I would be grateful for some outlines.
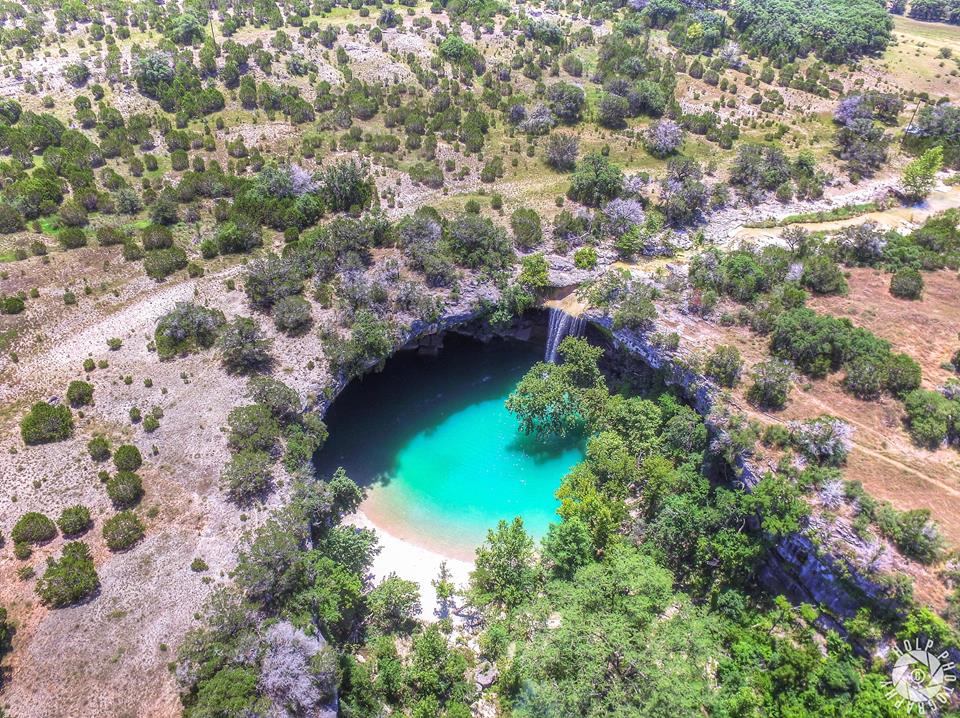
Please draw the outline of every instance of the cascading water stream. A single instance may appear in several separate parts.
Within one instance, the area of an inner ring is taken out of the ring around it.
[[[567,336],[577,337],[582,335],[585,323],[582,317],[572,316],[560,308],[549,308],[548,334],[545,353],[545,362],[556,363],[558,356],[558,348],[563,339]]]

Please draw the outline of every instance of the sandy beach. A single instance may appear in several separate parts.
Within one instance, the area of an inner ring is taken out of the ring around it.
[[[441,563],[446,561],[453,582],[459,589],[465,585],[474,566],[473,562],[447,556],[398,537],[376,524],[364,513],[360,511],[347,518],[346,522],[361,528],[367,528],[376,530],[382,549],[373,562],[372,570],[376,581],[380,581],[391,573],[396,573],[399,577],[416,582],[420,587],[422,608],[420,616],[425,621],[435,621],[436,592],[431,582],[437,578]]]

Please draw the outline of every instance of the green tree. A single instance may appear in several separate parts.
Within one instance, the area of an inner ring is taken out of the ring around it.
[[[476,551],[475,569],[471,575],[471,586],[476,601],[481,605],[495,604],[509,608],[518,605],[524,601],[535,587],[538,577],[534,560],[534,542],[526,531],[521,518],[517,516],[510,524],[501,519],[496,530],[488,530],[486,541]]]
[[[53,405],[46,402],[36,402],[20,422],[21,435],[25,444],[32,445],[56,442],[64,440],[72,436],[74,427],[72,415],[68,407],[60,405]]]
[[[367,603],[370,614],[370,624],[377,631],[384,633],[409,633],[416,624],[416,619],[420,611],[420,591],[417,583],[399,578],[395,573],[391,573],[367,595]]]
[[[936,174],[942,169],[944,161],[944,152],[943,147],[938,145],[927,150],[918,158],[909,163],[904,170],[901,183],[905,195],[912,201],[921,201],[927,197],[933,189],[935,182]]]
[[[80,602],[93,594],[100,585],[89,547],[84,542],[69,542],[64,546],[60,559],[49,558],[45,572],[37,581],[36,591],[43,604],[57,608]]]
[[[623,174],[619,167],[613,164],[605,157],[599,154],[591,154],[583,158],[577,165],[568,194],[570,199],[592,207],[597,207],[619,195],[623,186]]]

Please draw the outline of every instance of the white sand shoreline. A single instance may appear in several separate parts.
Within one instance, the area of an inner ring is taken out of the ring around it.
[[[431,582],[438,576],[441,563],[445,561],[450,572],[453,583],[459,588],[465,586],[474,567],[473,562],[444,555],[436,551],[420,546],[391,534],[388,530],[377,524],[361,510],[346,519],[346,523],[362,528],[375,529],[382,549],[374,560],[371,570],[377,583],[391,573],[395,573],[401,578],[416,582],[420,587],[422,611],[419,617],[426,621],[435,621],[436,591]]]

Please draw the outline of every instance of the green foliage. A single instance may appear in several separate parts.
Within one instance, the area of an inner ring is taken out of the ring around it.
[[[898,298],[916,300],[921,298],[924,286],[924,280],[919,270],[911,267],[906,267],[895,272],[891,278],[889,290],[892,295]]]
[[[127,509],[137,505],[144,493],[142,481],[139,475],[130,470],[120,470],[106,482],[107,493],[114,506],[119,509]]]
[[[223,313],[219,310],[205,308],[191,303],[179,302],[174,309],[159,320],[154,336],[154,340],[158,356],[162,360],[212,347],[225,321]]]
[[[923,201],[932,191],[936,181],[936,174],[943,168],[944,158],[944,150],[942,146],[937,146],[926,150],[920,157],[910,162],[904,170],[901,183],[908,199],[915,201]]]
[[[738,2],[733,17],[734,25],[748,45],[771,57],[783,60],[790,60],[814,50],[824,61],[839,63],[854,60],[863,55],[873,55],[883,51],[890,40],[893,23],[884,8],[869,0],[826,0],[812,5],[793,0],[744,0]]]
[[[904,399],[908,429],[913,440],[919,445],[934,449],[938,448],[944,441],[960,433],[960,400],[947,398],[938,392],[919,389],[907,393]]]
[[[272,341],[265,337],[253,319],[248,317],[238,317],[223,326],[216,341],[223,364],[230,371],[238,373],[248,373],[269,364],[272,359],[271,353]]]
[[[319,174],[320,193],[326,206],[332,211],[356,211],[367,207],[372,197],[375,188],[372,181],[361,166],[350,160],[342,160],[323,169]]]
[[[82,505],[76,505],[65,508],[56,522],[62,534],[68,537],[78,536],[84,533],[89,529],[92,522],[89,509]]]
[[[100,436],[96,436],[88,442],[87,448],[89,454],[94,461],[100,462],[105,461],[110,458],[111,454],[108,440],[104,437]]]
[[[367,600],[370,616],[370,625],[373,630],[384,634],[401,633],[409,633],[416,625],[416,619],[420,611],[420,590],[417,583],[399,578],[396,574],[391,573],[378,584],[368,595]]]
[[[522,519],[516,516],[511,523],[501,520],[496,530],[488,530],[486,541],[476,551],[475,569],[471,575],[471,587],[474,599],[481,606],[492,604],[509,608],[521,604],[535,587],[538,577],[534,567],[534,542],[524,528]]]
[[[527,250],[537,247],[543,240],[540,216],[536,211],[528,208],[519,208],[511,215],[511,225],[516,245],[522,249]]]
[[[187,267],[188,261],[186,253],[179,247],[171,247],[166,249],[160,249],[146,252],[143,260],[144,270],[149,277],[157,281],[161,281],[175,272]]]
[[[113,457],[114,464],[119,471],[126,471],[130,472],[135,471],[141,467],[143,462],[142,456],[138,448],[134,445],[129,444],[125,444],[118,447],[115,451]]]
[[[572,178],[571,186],[567,194],[570,199],[592,207],[597,207],[619,195],[622,190],[623,182],[623,174],[619,167],[613,164],[604,156],[597,154],[590,154],[577,163],[577,168]]]
[[[786,362],[772,359],[756,364],[751,373],[752,383],[747,393],[748,400],[757,406],[770,409],[782,409],[786,404],[792,384],[792,366]]]
[[[232,455],[221,475],[221,487],[232,501],[241,505],[248,505],[265,494],[273,482],[273,460],[269,454],[264,451],[253,449],[243,449]]]
[[[817,255],[810,258],[805,262],[801,282],[806,287],[818,294],[845,294],[847,290],[847,283],[842,271],[835,260],[825,255]]]
[[[64,547],[60,558],[55,560],[50,557],[43,575],[37,580],[36,591],[43,604],[55,608],[76,604],[90,597],[99,587],[99,581],[89,547],[84,542],[69,542]]]
[[[85,381],[79,380],[70,381],[67,391],[67,398],[70,404],[75,408],[85,406],[92,403],[93,399],[93,386]]]
[[[506,268],[514,261],[514,254],[511,242],[505,232],[488,218],[468,213],[462,215],[449,223],[445,233],[445,242],[454,260],[463,266],[472,269],[484,269],[492,271]]]
[[[739,352],[735,347],[719,344],[707,358],[704,372],[721,386],[731,388],[737,385],[743,363]]]
[[[14,525],[11,531],[11,538],[15,544],[41,544],[51,540],[56,536],[57,530],[53,521],[42,513],[36,512],[29,512],[22,515]]]
[[[559,353],[563,360],[561,364],[538,363],[527,372],[507,399],[506,405],[509,411],[517,415],[523,430],[527,433],[562,436],[577,433],[582,429],[586,410],[585,404],[591,389],[604,386],[602,376],[595,365],[604,350],[589,345],[585,340],[567,336],[560,344]]]
[[[62,441],[72,436],[74,427],[72,415],[68,407],[60,405],[53,405],[46,402],[36,402],[20,422],[21,437],[26,445],[35,445]]]
[[[145,524],[131,511],[125,510],[116,514],[104,522],[102,529],[103,537],[108,547],[113,551],[122,551],[131,547],[143,538],[145,531]]]

